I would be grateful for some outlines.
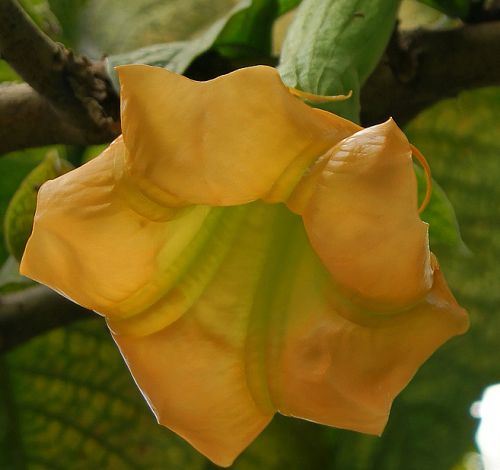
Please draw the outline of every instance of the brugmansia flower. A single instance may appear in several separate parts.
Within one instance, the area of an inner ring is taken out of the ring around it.
[[[41,186],[33,231],[22,261],[22,272],[103,315],[134,377],[158,419],[219,465],[226,466],[262,431],[276,412],[362,432],[380,434],[386,423],[392,401],[423,363],[443,342],[467,329],[467,317],[448,289],[435,257],[429,250],[427,225],[418,218],[417,193],[410,143],[392,120],[366,129],[330,113],[308,107],[283,85],[276,70],[268,67],[251,67],[205,82],[196,82],[159,68],[135,65],[120,67],[123,134],[97,158],[69,173]]]

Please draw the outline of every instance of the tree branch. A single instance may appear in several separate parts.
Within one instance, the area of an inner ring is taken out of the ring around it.
[[[421,111],[434,103],[447,97],[452,97],[465,90],[488,86],[500,85],[500,20],[495,22],[470,25],[448,31],[422,30],[404,34],[392,41],[385,56],[363,88],[361,97],[362,109],[361,117],[364,125],[369,125],[383,121],[391,116],[402,126]]]
[[[5,352],[40,334],[53,328],[63,326],[75,321],[94,318],[95,314],[65,298],[53,291],[43,286],[36,286],[21,291],[0,296],[0,354]]]
[[[56,143],[88,145],[90,143],[87,136],[80,128],[73,126],[65,119],[61,117],[50,103],[27,84],[18,84],[14,85],[0,85],[0,153],[6,152],[30,146],[42,146]]]
[[[46,99],[53,107],[59,118],[76,128],[84,135],[87,141],[109,141],[119,133],[117,98],[105,73],[102,63],[94,63],[69,51],[62,45],[54,42],[37,27],[15,0],[0,0],[0,54],[33,89]],[[33,96],[33,100],[40,105],[40,99]]]

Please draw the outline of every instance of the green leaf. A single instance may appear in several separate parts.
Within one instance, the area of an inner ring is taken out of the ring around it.
[[[21,81],[20,77],[17,74],[8,64],[8,63],[2,60],[0,60],[0,82],[16,82]]]
[[[108,144],[101,144],[97,145],[94,145],[86,147],[81,158],[81,160],[82,164],[86,163],[101,154],[108,146]]]
[[[6,210],[4,221],[4,236],[6,245],[9,252],[15,259],[20,260],[24,251],[25,246],[31,233],[36,206],[37,193],[40,186],[46,181],[58,177],[73,168],[69,163],[64,160],[60,159],[56,151],[50,151],[42,162],[37,166],[28,174],[14,194]]]
[[[270,56],[271,52],[272,36],[272,27],[275,20],[279,14],[279,4],[274,0],[253,0],[250,7],[241,11],[232,17],[223,30],[213,46],[223,55],[228,57],[257,56]]]
[[[129,49],[135,41],[139,44],[157,41],[163,38],[164,42],[150,45],[137,50],[109,56],[107,63],[108,72],[117,86],[117,79],[113,67],[124,64],[133,63],[139,63],[165,67],[174,72],[181,73],[186,69],[193,59],[210,48],[231,17],[244,8],[250,6],[250,0],[219,0],[215,1],[201,0],[172,0],[168,2],[163,2],[156,8],[150,8],[147,19],[137,19],[131,16],[128,21],[148,29],[152,33],[141,40],[134,40],[134,27],[125,30],[120,26],[122,32],[125,36],[120,43],[120,47],[114,47],[111,42],[110,49],[122,50],[126,49],[124,44],[128,44]],[[154,13],[157,9],[157,15],[167,15],[161,25],[161,34],[155,33],[155,29],[160,27],[152,23],[155,19]],[[163,5],[163,9],[158,8]]]
[[[278,14],[281,15],[295,8],[300,4],[301,0],[278,0],[279,11]]]
[[[261,60],[272,55],[272,43],[273,27],[277,18],[287,12],[296,7],[300,2],[300,0],[252,0],[252,5],[233,16],[215,42],[214,47],[220,54],[230,58],[253,57]]]
[[[168,43],[193,40],[208,33],[217,24],[220,30],[233,15],[243,8],[250,7],[251,0],[130,0],[126,2],[119,0],[89,0],[83,15],[83,31],[85,35],[84,47],[98,54],[114,54],[127,52],[133,49],[160,43]],[[212,38],[209,47],[216,38]]]
[[[30,342],[0,358],[0,468],[13,470],[28,469],[116,470],[137,469],[202,470],[205,460],[173,433],[157,425],[152,414],[136,388],[102,321],[86,321],[67,328],[58,330]]]
[[[54,39],[59,39],[59,35],[61,31],[61,28],[57,18],[52,11],[48,0],[19,0],[19,3],[41,30]]]
[[[60,24],[59,40],[72,49],[76,49],[81,38],[81,13],[88,0],[49,0],[50,8]]]
[[[448,15],[454,17],[465,18],[468,14],[470,9],[471,1],[469,0],[419,0],[419,1]]]
[[[0,268],[0,294],[6,293],[25,288],[29,286],[34,284],[32,280],[29,279],[19,273],[19,263],[13,256],[9,256]]]
[[[233,16],[219,36],[214,45],[214,48],[223,55],[231,58],[240,57],[269,57],[272,53],[272,38],[274,22],[281,15],[296,7],[300,2],[300,0],[252,0],[251,6],[239,12]]]
[[[140,469],[149,470],[202,470],[214,467],[187,443],[165,428],[158,425],[132,380],[124,363],[102,322],[98,320],[88,320],[50,333],[22,346],[0,358],[0,468],[9,470],[46,468],[51,470],[66,469],[69,461],[73,470],[99,469],[104,470]],[[302,470],[308,468],[323,468],[330,450],[322,443],[323,428],[307,422],[276,416],[271,424],[237,460],[233,466],[234,470],[275,469]]]
[[[384,50],[394,26],[399,0],[327,0],[320,2],[313,0],[304,0],[298,9],[296,17],[289,30],[283,45],[280,70],[284,82],[289,86],[320,95],[331,95],[346,94],[349,90],[353,90],[353,97],[346,101],[322,107],[354,121],[359,121],[359,94],[361,86],[378,62]]]
[[[462,239],[454,209],[446,194],[434,179],[432,185],[432,194],[428,205],[421,215],[422,220],[429,223],[429,232],[431,248],[439,255],[443,249],[451,249],[456,250],[465,255],[469,255],[470,251],[465,244]],[[423,170],[419,167],[415,167],[421,201],[423,199],[426,189],[426,179]]]
[[[8,255],[7,249],[4,241],[3,228],[3,223],[8,204],[24,178],[35,166],[41,162],[47,152],[47,148],[40,148],[14,152],[10,153],[0,157],[0,263],[4,262]]]

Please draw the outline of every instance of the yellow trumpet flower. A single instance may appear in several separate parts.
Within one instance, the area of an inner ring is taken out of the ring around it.
[[[388,418],[392,400],[404,388],[419,367],[444,341],[467,330],[468,316],[451,295],[435,258],[429,250],[427,225],[419,219],[411,146],[393,120],[365,129],[326,111],[310,108],[283,85],[276,69],[262,66],[248,68],[205,82],[196,82],[163,69],[139,65],[120,66],[123,134],[95,159],[77,169],[44,184],[40,190],[33,231],[21,263],[22,273],[55,289],[76,302],[103,315],[137,383],[160,423],[170,428],[219,465],[226,466],[262,431],[276,412],[361,432],[381,434]]]

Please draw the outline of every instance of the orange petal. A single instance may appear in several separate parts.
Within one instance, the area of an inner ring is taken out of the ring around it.
[[[151,198],[173,206],[192,204],[231,205],[244,203],[262,198],[272,202],[286,199],[311,162],[340,140],[356,131],[357,125],[330,113],[318,112],[291,95],[282,82],[276,69],[263,66],[242,69],[206,82],[196,82],[163,69],[141,65],[131,65],[118,67],[121,88],[123,136],[130,156],[127,162],[127,169],[138,184]]]
[[[281,413],[311,420],[320,423],[356,431],[379,435],[383,430],[388,418],[392,401],[407,384],[421,365],[438,347],[452,336],[465,332],[468,326],[467,313],[458,305],[450,292],[440,271],[436,266],[433,287],[422,300],[408,310],[395,315],[383,316],[362,309],[338,292],[325,275],[322,287],[319,281],[317,260],[305,257],[299,266],[304,277],[308,271],[312,282],[308,285],[302,281],[300,290],[297,285],[290,303],[281,359],[276,369],[281,392],[278,401],[279,409]]]
[[[345,295],[373,310],[389,313],[413,304],[423,297],[432,285],[432,271],[428,241],[428,226],[420,220],[417,209],[417,189],[410,147],[406,138],[393,121],[389,120],[385,123],[362,130],[338,143],[316,166],[308,177],[301,183],[292,197],[291,204],[295,210],[301,213],[312,245],[338,285],[345,290]]]
[[[98,157],[62,177],[46,182],[39,191],[33,231],[25,250],[21,264],[22,273],[53,288],[81,305],[114,318],[121,318],[136,315],[158,300],[172,286],[188,264],[192,253],[199,251],[199,240],[204,238],[204,230],[213,216],[210,207],[200,206],[191,209],[181,217],[168,221],[160,221],[170,218],[171,209],[158,206],[136,190],[131,189],[125,179],[117,180],[125,154],[123,142],[120,137]],[[180,313],[165,309],[158,329],[175,320]]]
[[[138,384],[156,416],[158,421],[184,438],[198,450],[220,466],[230,466],[236,457],[246,448],[271,420],[273,413],[265,413],[256,405],[246,385],[244,364],[241,359],[241,350],[213,340],[199,325],[193,315],[187,315],[169,327],[151,335],[140,337],[121,335],[113,335]]]

